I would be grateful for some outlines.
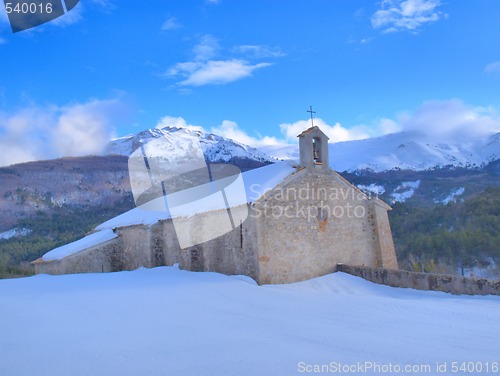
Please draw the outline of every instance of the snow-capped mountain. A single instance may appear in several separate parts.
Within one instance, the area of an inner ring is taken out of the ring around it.
[[[133,151],[153,140],[158,139],[163,137],[168,146],[164,150],[183,150],[186,143],[191,143],[194,141],[199,141],[206,159],[211,162],[229,162],[237,159],[258,162],[263,164],[276,162],[275,158],[271,157],[256,149],[233,140],[216,135],[189,128],[168,127],[150,129],[134,135],[130,135],[112,140],[107,147],[105,151],[105,155],[110,155],[115,154],[119,155],[130,156]]]
[[[496,133],[486,137],[464,140],[440,141],[419,132],[402,132],[369,139],[334,143],[329,145],[329,154],[330,166],[337,171],[351,171],[368,169],[379,172],[396,169],[404,169],[418,171],[448,166],[467,167],[478,167],[500,158],[500,133]],[[269,145],[260,149],[264,153],[279,159],[298,159],[298,145],[285,145]]]
[[[419,171],[447,166],[474,167],[486,164],[500,157],[500,135],[496,134],[486,137],[466,140],[440,141],[419,132],[401,132],[380,137],[356,141],[339,143],[331,145],[332,161],[335,168],[341,171],[361,169],[371,169],[375,171],[381,171],[399,168]]]
[[[373,170],[378,172],[396,169],[420,171],[448,166],[465,167],[480,167],[500,158],[500,133],[472,139],[460,139],[449,141],[439,140],[420,132],[401,132],[368,139],[333,143],[329,145],[330,166],[337,171]],[[257,149],[227,138],[193,129],[168,127],[151,129],[136,134],[115,139],[110,142],[105,152],[106,155],[115,154],[128,156],[136,149],[154,139],[164,137],[168,145],[168,150],[183,148],[185,143],[198,139],[207,160],[211,162],[227,162],[239,159],[266,164],[280,160],[299,159],[298,144],[286,144],[262,146]]]

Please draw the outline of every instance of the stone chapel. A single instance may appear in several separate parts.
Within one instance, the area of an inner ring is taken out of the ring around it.
[[[104,223],[82,239],[49,252],[34,262],[36,273],[59,274],[132,270],[137,268],[178,265],[184,270],[217,272],[232,275],[247,275],[260,284],[292,283],[334,272],[338,264],[398,269],[397,261],[388,216],[389,206],[378,198],[369,197],[329,167],[328,137],[315,125],[299,134],[300,162],[281,162],[241,173],[246,192],[246,202],[238,204],[249,214],[237,222],[231,219],[231,230],[210,240],[183,248],[176,232],[176,217],[168,212],[152,212],[136,208]],[[191,231],[193,236],[208,224],[215,228],[228,218],[229,208],[213,208],[202,215],[210,215],[209,221],[195,221]]]

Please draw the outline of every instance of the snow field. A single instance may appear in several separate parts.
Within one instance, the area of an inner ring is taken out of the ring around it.
[[[182,271],[172,266],[128,272],[55,276],[41,275],[17,280],[0,280],[0,375],[18,376],[115,375],[299,375],[299,364],[317,364],[370,362],[405,365],[430,364],[459,361],[500,362],[500,296],[455,296],[438,292],[425,292],[377,285],[343,273],[338,273],[294,284],[257,286],[249,277]]]

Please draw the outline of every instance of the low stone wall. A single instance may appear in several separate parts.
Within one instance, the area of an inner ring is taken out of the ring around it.
[[[396,287],[447,292],[453,294],[482,295],[500,295],[500,281],[495,281],[484,279],[463,277],[461,276],[424,273],[366,267],[360,266],[350,266],[343,264],[337,264],[337,271],[346,273],[363,278],[369,281],[380,284]]]

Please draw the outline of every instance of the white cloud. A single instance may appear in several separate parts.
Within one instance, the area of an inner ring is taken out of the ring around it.
[[[173,30],[177,29],[181,27],[181,25],[177,20],[175,17],[170,17],[162,24],[161,29],[162,31],[166,31]]]
[[[206,2],[210,4],[217,5],[221,3],[221,0],[205,0]]]
[[[204,61],[208,60],[212,58],[217,54],[220,49],[219,43],[218,43],[217,39],[210,35],[203,35],[201,39],[200,43],[196,45],[193,49],[195,56],[194,61]]]
[[[167,126],[181,128],[187,128],[218,135],[235,140],[244,144],[256,147],[293,143],[298,143],[297,135],[311,126],[310,120],[302,120],[292,123],[282,123],[279,127],[282,137],[264,136],[258,133],[252,135],[240,128],[236,122],[229,120],[225,120],[219,125],[207,129],[203,127],[189,124],[183,117],[177,117],[165,116],[157,123],[156,128],[162,128]],[[363,125],[359,125],[352,128],[346,128],[338,123],[330,125],[319,118],[314,118],[314,125],[319,126],[324,133],[330,138],[330,142],[337,142],[362,139],[389,133],[392,133],[400,130],[399,126],[393,121],[389,119],[382,119],[374,126],[370,127]]]
[[[391,119],[387,118],[381,118],[377,123],[375,126],[371,127],[371,131],[375,132],[375,136],[383,135],[393,133],[400,132],[401,130],[401,126],[395,121]]]
[[[331,143],[336,142],[355,140],[369,138],[370,136],[366,131],[366,127],[362,126],[359,126],[351,128],[345,128],[338,122],[333,125],[328,124],[320,118],[314,118],[314,125],[319,127],[329,138]],[[310,120],[300,120],[293,123],[286,123],[280,124],[280,130],[284,137],[286,142],[297,142],[297,136],[303,131],[311,126]]]
[[[381,118],[368,125],[362,124],[347,128],[340,123],[330,124],[319,118],[314,118],[314,123],[330,138],[330,142],[336,142],[356,140],[379,136],[402,131],[418,131],[430,136],[439,141],[457,140],[472,141],[476,138],[490,135],[496,132],[500,132],[500,116],[495,108],[475,107],[465,104],[459,99],[450,99],[452,100],[431,101],[425,102],[414,111],[401,113],[395,119]],[[219,126],[209,129],[213,133],[221,135],[255,147],[268,145],[298,142],[297,135],[311,126],[310,119],[305,119],[290,123],[284,123],[279,126],[282,136],[278,138],[259,135],[250,135],[233,121],[226,120]]]
[[[0,113],[0,166],[36,160],[54,158],[64,156],[75,156],[99,154],[114,135],[114,129],[116,122],[124,118],[126,112],[124,103],[118,99],[110,100],[93,100],[83,104],[76,104],[65,106],[31,106],[11,114]]]
[[[229,120],[225,120],[218,126],[211,127],[210,130],[200,126],[189,124],[184,118],[180,117],[165,116],[157,123],[156,128],[172,127],[177,128],[185,128],[206,133],[212,133],[223,137],[230,138],[244,144],[252,146],[272,145],[282,143],[284,140],[279,140],[273,137],[265,136],[263,137],[257,133],[255,137],[247,134],[244,130],[240,129],[237,123]]]
[[[211,61],[195,64],[186,65],[185,63],[178,65],[174,68],[177,74],[188,77],[186,79],[179,82],[178,85],[183,86],[201,86],[211,84],[226,84],[252,75],[255,70],[272,65],[268,63],[261,63],[253,65],[243,60],[233,59],[234,60],[218,61]]]
[[[106,11],[110,11],[116,8],[113,1],[109,0],[90,0],[92,1],[90,2]]]
[[[245,144],[256,147],[268,145],[273,145],[291,143],[297,143],[299,134],[311,126],[310,120],[300,120],[293,123],[284,123],[279,125],[280,131],[282,135],[280,138],[267,136],[263,136],[259,134],[252,136],[238,126],[234,121],[224,120],[221,125],[210,129],[210,132],[229,138],[231,138]],[[328,124],[320,118],[314,118],[314,125],[319,127],[330,139],[330,142],[337,142],[355,140],[367,138],[393,132],[395,128],[378,126],[372,128],[362,125],[351,128],[345,128],[339,123],[332,125]],[[385,126],[389,122],[393,125],[392,120],[384,119]]]
[[[247,59],[237,58],[215,59],[216,56],[221,54],[221,48],[216,38],[210,35],[206,35],[201,38],[201,42],[193,48],[194,57],[192,61],[178,63],[168,69],[163,75],[163,77],[178,79],[177,86],[182,87],[191,86],[218,85],[230,83],[244,78],[252,76],[253,72],[273,64],[266,62],[258,62],[252,63]],[[247,45],[234,48],[231,50],[247,54],[251,53],[253,58],[261,57],[256,54],[281,56],[281,52],[263,46]]]
[[[237,52],[244,54],[249,54],[257,58],[272,57],[282,57],[286,55],[280,48],[276,47],[272,47],[260,45],[240,45],[242,46],[237,46],[234,50]]]
[[[257,137],[251,136],[247,134],[244,130],[240,129],[237,123],[229,120],[224,120],[220,126],[210,128],[210,132],[221,136],[235,140],[241,143],[255,147],[267,145],[273,145],[278,144],[284,142],[281,140],[279,140],[274,137],[257,135]]]
[[[163,116],[165,117],[161,118],[159,122],[157,123],[156,128],[160,128],[159,129],[167,127],[180,128],[186,128],[198,131],[202,131],[202,132],[206,131],[202,127],[194,125],[188,124],[185,120],[185,119],[181,117]]]
[[[60,155],[88,155],[97,154],[102,151],[114,134],[114,124],[113,119],[119,118],[119,112],[122,106],[118,100],[106,100],[104,101],[94,100],[87,103],[69,106],[61,108],[57,121],[57,125],[52,133],[53,144]]]
[[[479,136],[485,136],[495,132],[500,132],[500,118],[494,108],[475,107],[467,105],[458,99],[451,99],[449,100],[439,100],[425,102],[416,110],[412,113],[404,113],[399,116],[397,122],[403,131],[419,131],[429,135],[433,136],[438,140],[472,139]]]
[[[383,0],[380,5],[380,9],[375,12],[371,19],[372,26],[377,29],[381,29],[385,32],[409,31],[416,32],[425,24],[439,20],[443,13],[437,9],[441,4],[441,0]]]
[[[498,62],[491,63],[487,65],[484,69],[485,72],[488,73],[495,73],[500,72],[500,61],[496,61]]]
[[[417,131],[432,137],[437,141],[473,141],[478,137],[488,136],[496,132],[500,132],[500,117],[495,108],[473,107],[465,104],[459,99],[450,99],[452,100],[432,101],[425,102],[413,112],[405,112],[398,115],[396,119],[380,118],[368,125],[362,124],[351,127],[345,127],[338,122],[332,125],[319,118],[314,118],[314,125],[318,126],[330,139],[332,143],[370,138],[403,131]],[[299,134],[311,126],[310,119],[305,119],[290,123],[284,123],[279,125],[281,137],[264,136],[258,133],[250,134],[245,130],[240,128],[236,122],[225,119],[220,125],[212,127],[208,130],[202,127],[189,124],[181,117],[174,117],[166,116],[158,123],[157,128],[162,128],[167,126],[188,128],[218,135],[255,147],[284,144],[297,143]]]
[[[33,132],[33,128],[48,129],[53,121],[52,110],[42,111],[36,108],[28,108],[17,112],[17,113],[9,116],[3,113],[0,114],[0,151],[0,166],[39,159],[42,154],[42,149],[45,149],[44,144],[44,134],[40,132],[35,136]]]

